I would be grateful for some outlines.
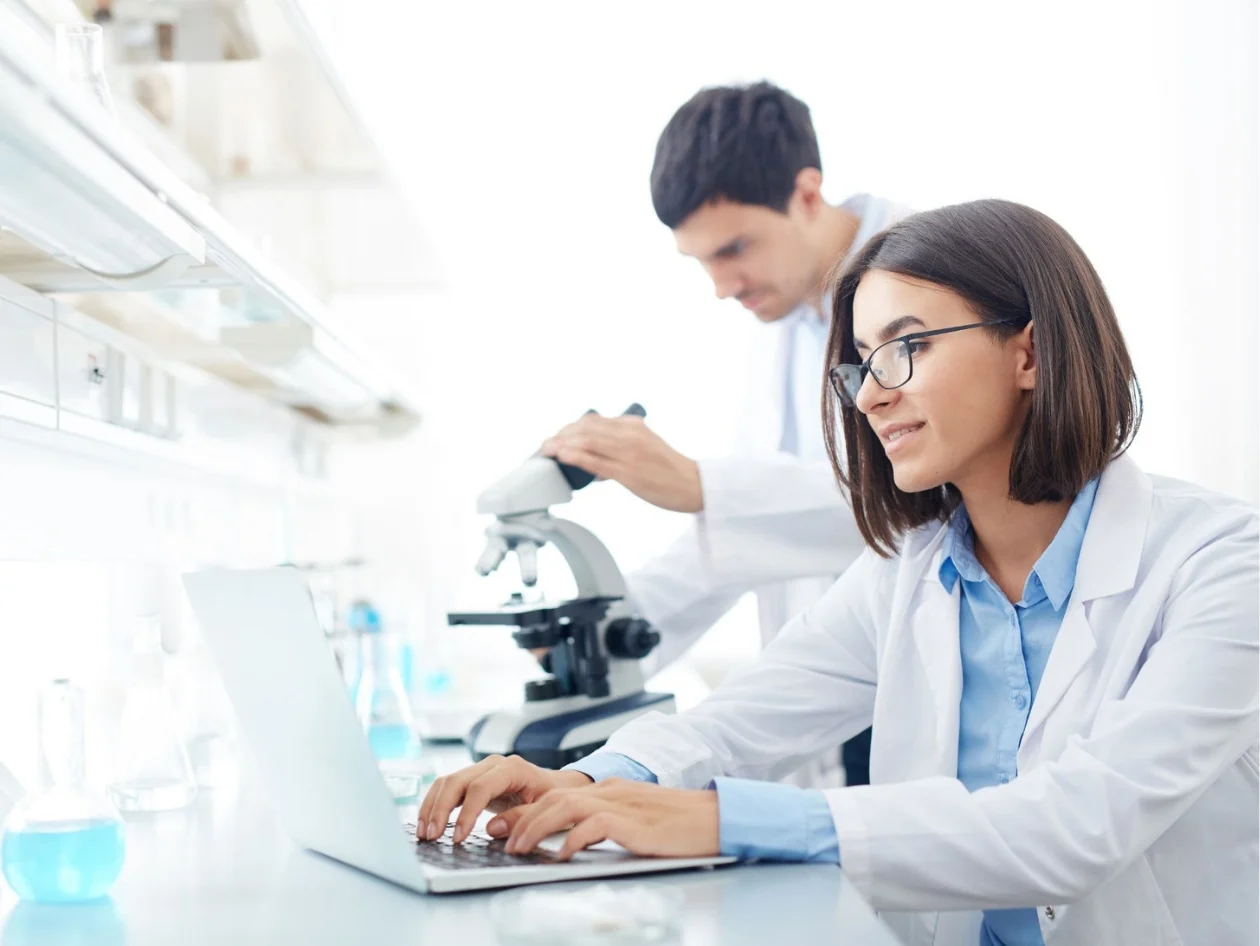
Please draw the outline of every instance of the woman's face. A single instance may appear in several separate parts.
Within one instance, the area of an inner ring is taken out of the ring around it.
[[[905,492],[917,492],[952,483],[966,495],[971,487],[986,484],[1006,490],[1014,442],[1028,409],[1036,372],[1031,323],[1022,332],[998,342],[986,328],[963,331],[912,341],[912,375],[906,385],[887,391],[868,374],[855,402],[878,436],[892,466],[897,487]],[[883,342],[909,334],[981,322],[962,297],[935,284],[872,269],[862,277],[855,294],[853,334],[859,357],[865,359]]]

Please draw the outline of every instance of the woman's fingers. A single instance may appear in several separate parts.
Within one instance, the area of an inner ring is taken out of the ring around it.
[[[506,846],[507,853],[522,854],[533,850],[541,840],[549,835],[570,827],[583,817],[592,813],[599,797],[597,793],[578,789],[553,791],[532,805],[526,806],[512,831]]]
[[[494,838],[502,838],[508,836],[522,816],[528,809],[530,805],[521,805],[501,812],[489,822],[486,829],[488,834]]]
[[[474,765],[437,780],[426,795],[417,824],[417,836],[433,841],[444,832],[452,810],[462,804],[468,785],[486,772],[495,768],[506,761],[502,756],[490,756]]]
[[[505,765],[491,770],[473,780],[465,789],[460,812],[453,834],[454,843],[462,843],[472,830],[478,817],[491,801],[515,787],[516,775],[509,766]]]
[[[635,824],[631,819],[608,810],[600,811],[581,821],[569,830],[564,844],[558,856],[562,860],[568,860],[575,854],[588,847],[606,840],[612,840],[633,851],[636,832],[647,830],[644,826]]]

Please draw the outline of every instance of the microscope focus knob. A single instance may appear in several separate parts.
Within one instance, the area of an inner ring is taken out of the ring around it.
[[[553,676],[541,679],[528,681],[525,685],[525,702],[540,702],[558,698],[562,695],[560,690],[559,683]]]
[[[621,618],[610,622],[606,630],[605,642],[608,652],[611,656],[628,659],[643,659],[661,642],[660,634],[643,618]]]

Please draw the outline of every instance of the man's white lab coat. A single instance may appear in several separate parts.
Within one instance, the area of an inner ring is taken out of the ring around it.
[[[814,604],[865,548],[823,451],[821,404],[824,353],[816,335],[826,332],[826,317],[804,305],[782,320],[762,327],[745,374],[744,399],[733,456],[698,461],[705,509],[671,547],[626,578],[631,602],[662,634],[662,643],[645,664],[649,673],[667,666],[695,642],[747,592],[755,592],[763,647],[794,616]],[[869,238],[908,211],[885,200],[860,194],[841,205],[862,220],[849,253],[853,255]],[[791,780],[819,788],[843,783],[838,751],[826,753]]]

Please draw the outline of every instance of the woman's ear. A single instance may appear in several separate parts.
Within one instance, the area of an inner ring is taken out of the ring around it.
[[[1022,390],[1033,390],[1035,386],[1037,369],[1036,347],[1034,333],[1034,324],[1030,321],[1023,330],[1011,339],[1011,343],[1014,347],[1016,358],[1016,378],[1017,386]]]

